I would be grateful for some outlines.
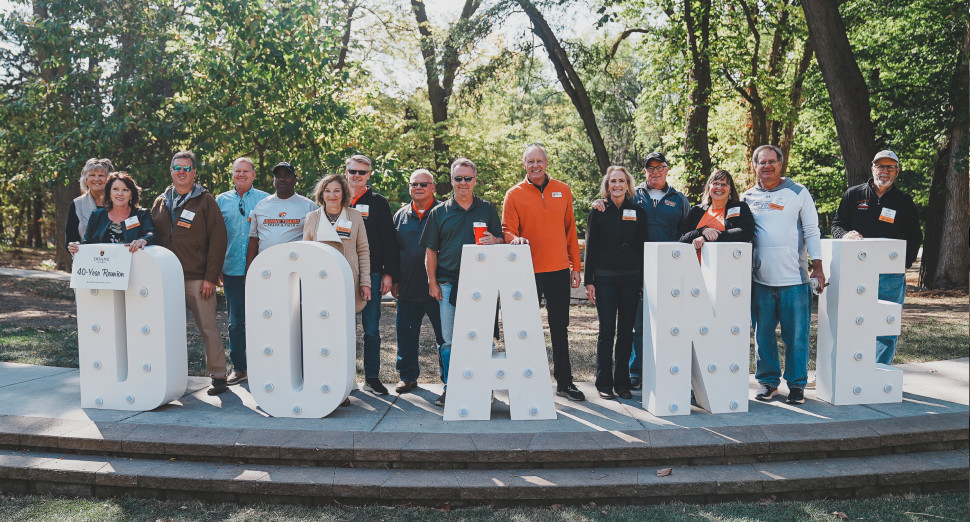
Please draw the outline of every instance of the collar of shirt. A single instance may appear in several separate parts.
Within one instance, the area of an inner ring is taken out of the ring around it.
[[[367,194],[370,190],[371,190],[369,186],[366,190],[359,195],[354,198],[351,204],[351,206],[355,206],[360,198]]]
[[[428,206],[423,210],[416,206],[415,202],[412,201],[411,205],[412,209],[419,219],[422,219],[426,213],[432,209],[436,202],[433,198],[432,199]]]
[[[548,175],[546,175],[542,184],[538,185],[532,182],[528,176],[527,174],[526,180],[540,191],[540,193],[544,192],[544,188],[549,184],[550,178]]]

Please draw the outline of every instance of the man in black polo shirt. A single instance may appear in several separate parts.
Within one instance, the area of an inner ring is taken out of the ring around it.
[[[367,184],[371,176],[371,160],[366,156],[357,154],[350,157],[346,163],[346,174],[352,193],[352,206],[362,213],[365,223],[365,228],[370,249],[371,287],[377,293],[365,306],[361,313],[361,322],[364,333],[364,361],[365,383],[364,390],[379,395],[385,395],[389,392],[379,379],[381,343],[379,325],[380,319],[381,297],[392,289],[392,275],[398,272],[398,254],[390,207],[386,198],[372,190]],[[360,277],[368,277],[365,273]]]
[[[425,266],[425,248],[418,243],[432,210],[441,203],[434,198],[434,179],[427,169],[417,169],[410,176],[409,192],[412,198],[411,203],[399,209],[394,216],[399,261],[399,272],[392,287],[392,293],[397,299],[397,314],[396,327],[398,351],[397,366],[401,379],[395,390],[398,394],[407,393],[416,387],[420,369],[418,358],[420,333],[423,317],[427,315],[433,328],[439,353],[439,365],[441,369],[441,380],[445,379],[440,351],[444,343],[438,301],[430,296],[427,273]]]
[[[444,343],[440,349],[443,374],[446,386],[456,306],[451,302],[451,294],[457,280],[460,267],[462,248],[464,244],[476,244],[474,229],[475,223],[484,223],[487,228],[478,244],[487,245],[503,243],[502,225],[494,205],[475,196],[473,190],[477,180],[477,168],[471,160],[459,158],[450,166],[454,194],[452,198],[432,209],[419,243],[426,248],[425,264],[428,276],[429,294],[439,302]],[[433,402],[438,406],[445,406],[445,392]]]
[[[900,170],[898,156],[889,149],[876,153],[872,165],[872,179],[862,184],[849,188],[844,194],[831,229],[833,237],[847,239],[880,238],[902,239],[906,241],[905,267],[910,268],[916,258],[922,241],[922,236],[917,209],[911,197],[894,185]],[[905,274],[880,274],[878,299],[903,304],[905,293]],[[876,362],[891,365],[896,349],[898,336],[877,336]]]

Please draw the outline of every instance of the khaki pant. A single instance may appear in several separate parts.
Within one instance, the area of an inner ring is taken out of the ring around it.
[[[226,358],[222,338],[218,329],[216,317],[217,300],[215,295],[205,300],[201,294],[201,287],[203,280],[186,280],[184,284],[186,301],[202,336],[206,357],[207,370],[211,378],[225,379],[227,375],[227,369]]]

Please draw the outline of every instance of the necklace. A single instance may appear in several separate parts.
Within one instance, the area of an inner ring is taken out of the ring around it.
[[[340,214],[339,210],[336,214],[332,214],[324,209],[325,212],[327,217],[331,224],[335,223],[338,218]]]

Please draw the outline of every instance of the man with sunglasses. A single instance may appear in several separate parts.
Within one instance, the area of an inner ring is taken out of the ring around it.
[[[916,258],[923,238],[919,222],[918,212],[912,198],[894,185],[900,170],[899,157],[892,150],[883,150],[875,155],[872,164],[872,179],[862,184],[849,188],[843,196],[831,229],[833,237],[847,239],[880,238],[902,239],[906,241],[905,267],[910,269]],[[879,274],[878,299],[903,304],[906,289],[905,274]],[[891,365],[896,349],[898,336],[877,336],[876,363]]]
[[[547,175],[548,155],[542,146],[534,143],[526,146],[523,155],[525,179],[508,190],[504,200],[502,223],[505,242],[512,244],[530,244],[537,291],[539,298],[545,297],[552,346],[554,374],[557,384],[556,394],[572,401],[584,401],[586,396],[573,384],[568,348],[569,309],[571,288],[578,288],[580,284],[580,256],[571,189],[566,184]]]
[[[356,154],[347,159],[345,172],[352,194],[351,206],[361,212],[370,248],[371,289],[379,289],[379,293],[367,303],[361,313],[361,321],[364,337],[364,361],[365,383],[364,390],[379,395],[388,395],[388,390],[379,379],[381,342],[379,325],[380,321],[381,297],[391,290],[394,275],[398,273],[398,253],[392,216],[387,199],[368,186],[372,171],[372,162],[367,156]],[[360,277],[367,277],[364,273]]]
[[[643,171],[646,180],[636,187],[633,202],[646,212],[647,242],[677,242],[680,237],[680,228],[686,221],[691,207],[686,196],[667,183],[667,176],[669,172],[669,165],[664,155],[656,151],[646,155]],[[643,347],[643,302],[641,297],[635,319],[633,343],[629,368],[632,390],[642,389]],[[592,208],[599,211],[605,210],[605,198],[593,202]]]
[[[487,245],[503,243],[500,220],[494,205],[475,196],[473,190],[477,181],[477,167],[470,159],[458,158],[451,164],[451,177],[454,196],[430,211],[427,223],[419,241],[420,245],[426,248],[425,263],[428,279],[429,295],[439,302],[443,343],[440,349],[440,357],[443,379],[447,388],[447,380],[456,309],[452,291],[457,284],[463,245],[476,244],[475,223],[484,223],[486,228],[477,244]],[[446,392],[434,400],[434,404],[441,407],[445,406]]]
[[[205,350],[207,370],[211,378],[212,386],[207,392],[211,396],[227,391],[227,371],[224,347],[216,322],[216,287],[223,269],[227,246],[227,232],[220,208],[212,194],[196,183],[197,164],[195,154],[190,151],[181,151],[174,155],[169,169],[173,183],[154,201],[151,212],[156,234],[156,243],[172,251],[180,261],[183,270],[185,297],[202,337]]]
[[[216,198],[227,228],[228,244],[222,272],[222,281],[227,303],[229,324],[228,331],[230,350],[229,356],[233,366],[233,372],[228,376],[227,384],[232,385],[244,382],[247,378],[245,319],[245,284],[246,252],[249,238],[250,222],[249,217],[256,204],[270,195],[254,187],[255,171],[253,161],[245,156],[235,160],[232,165],[232,173],[233,189],[219,194]]]
[[[438,301],[430,296],[427,273],[425,266],[425,248],[420,245],[419,241],[431,211],[441,203],[434,198],[435,187],[431,173],[425,169],[414,170],[410,178],[409,192],[413,201],[398,210],[394,216],[399,262],[399,271],[392,286],[392,293],[397,299],[397,317],[396,326],[398,353],[396,365],[401,378],[395,390],[399,394],[410,392],[416,387],[420,369],[418,358],[420,332],[424,315],[429,317],[439,352],[440,377],[444,380],[440,351],[444,341],[441,329],[440,311]]]

